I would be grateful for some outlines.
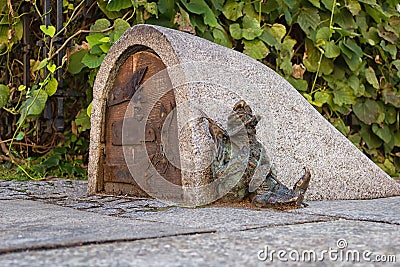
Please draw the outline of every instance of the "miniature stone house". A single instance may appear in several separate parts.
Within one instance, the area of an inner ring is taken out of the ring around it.
[[[103,62],[95,81],[91,125],[89,168],[89,194],[104,193],[129,195],[142,197],[148,195],[132,176],[147,176],[145,169],[150,167],[168,182],[179,188],[188,188],[207,185],[209,173],[205,167],[196,172],[198,164],[205,164],[197,159],[204,154],[208,137],[188,122],[190,108],[183,107],[173,114],[174,108],[200,96],[216,99],[230,108],[237,100],[244,99],[253,107],[255,112],[266,118],[260,122],[257,131],[260,141],[268,148],[281,180],[287,184],[293,184],[305,165],[312,169],[312,178],[306,199],[361,199],[400,195],[400,186],[364,155],[327,121],[288,83],[271,69],[247,56],[189,34],[157,26],[137,25],[128,30],[110,50]],[[138,95],[147,99],[153,99],[153,105],[149,108],[146,120],[141,121],[129,112],[133,105],[131,99]],[[175,127],[169,135],[175,157],[175,164],[169,164],[170,159],[165,153],[161,134],[166,121]],[[215,120],[223,125],[227,109],[214,104],[210,109]],[[153,190],[157,191],[165,185],[154,180]],[[136,125],[142,125],[144,135],[135,134]],[[146,153],[133,155],[145,147]],[[186,194],[178,189],[170,194]],[[134,158],[139,161],[127,162],[127,158]],[[160,92],[160,79],[165,90]],[[132,148],[124,152],[124,144]],[[206,107],[208,102],[198,102]]]

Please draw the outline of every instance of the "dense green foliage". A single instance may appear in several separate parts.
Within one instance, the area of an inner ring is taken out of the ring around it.
[[[34,49],[31,65],[34,82],[29,88],[21,85],[21,68],[17,60],[20,56],[15,50],[21,42],[22,30],[20,4],[7,5],[10,1],[0,0],[0,46],[1,60],[0,96],[0,106],[4,112],[15,115],[19,119],[12,126],[12,137],[2,131],[0,136],[3,140],[11,139],[29,144],[24,151],[13,148],[11,140],[7,145],[15,158],[39,154],[32,152],[32,144],[36,145],[45,142],[37,137],[41,132],[38,118],[50,96],[56,91],[58,84],[53,75],[57,68],[68,70],[64,83],[68,87],[86,94],[86,100],[73,101],[66,117],[71,128],[51,146],[59,148],[33,160],[50,169],[56,167],[64,174],[80,175],[78,166],[85,162],[87,149],[87,130],[90,126],[89,120],[90,104],[87,110],[82,108],[90,103],[91,89],[97,71],[109,48],[130,26],[140,23],[156,24],[189,32],[244,53],[266,64],[284,77],[330,122],[390,175],[399,176],[400,168],[400,11],[399,0],[254,0],[181,0],[177,1],[167,0],[152,1],[140,0],[99,0],[89,7],[78,1],[64,1],[67,21],[62,33],[74,40],[74,45],[69,47],[64,66],[55,66],[54,57],[59,51],[48,42],[50,51],[47,58],[40,58],[40,49]],[[35,32],[41,38],[49,37],[51,41],[59,34],[53,26],[46,28],[36,5],[32,4],[29,12],[35,13],[39,24]],[[44,68],[49,70],[46,78],[43,73]],[[87,79],[88,84],[78,83]],[[91,16],[82,17],[85,12]],[[68,164],[69,168],[59,167]]]

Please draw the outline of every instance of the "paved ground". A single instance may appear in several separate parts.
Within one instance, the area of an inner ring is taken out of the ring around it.
[[[309,207],[290,211],[262,210],[222,207],[211,207],[190,209],[182,208],[152,200],[101,195],[86,196],[86,181],[56,180],[36,182],[16,182],[0,181],[0,266],[257,266],[280,265],[303,266],[305,262],[313,266],[399,266],[400,258],[400,197],[358,201],[339,201],[309,202]]]

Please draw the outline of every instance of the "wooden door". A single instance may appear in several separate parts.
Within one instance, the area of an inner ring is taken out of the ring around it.
[[[125,162],[121,137],[123,120],[129,120],[129,118],[124,118],[130,99],[141,84],[157,73],[165,69],[166,67],[158,56],[151,52],[147,51],[140,51],[130,56],[121,66],[114,82],[113,88],[108,96],[107,103],[105,126],[105,154],[103,166],[103,192],[109,194],[126,195],[143,197],[148,195],[136,184]],[[181,185],[181,176],[180,169],[173,164],[170,164],[164,152],[161,137],[161,131],[168,115],[176,106],[174,93],[171,89],[156,102],[150,113],[146,122],[146,134],[145,141],[147,153],[151,163],[160,175],[169,181],[177,185]],[[151,90],[147,90],[148,94],[151,94]]]

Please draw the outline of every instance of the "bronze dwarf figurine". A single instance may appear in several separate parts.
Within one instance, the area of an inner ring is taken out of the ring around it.
[[[226,130],[219,126],[215,121],[208,117],[204,117],[208,122],[208,128],[214,143],[214,157],[211,165],[212,179],[214,180],[223,176],[229,178],[224,180],[218,186],[217,190],[230,188],[229,192],[219,201],[226,202],[240,202],[248,197],[256,207],[268,207],[285,208],[305,206],[303,202],[304,196],[309,184],[311,176],[309,168],[305,167],[305,173],[295,184],[291,190],[277,179],[276,170],[267,155],[264,146],[256,139],[256,126],[261,119],[254,115],[249,105],[243,99],[234,105],[233,110],[229,116]]]

